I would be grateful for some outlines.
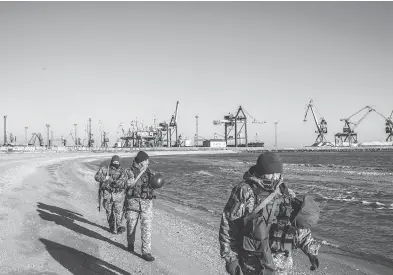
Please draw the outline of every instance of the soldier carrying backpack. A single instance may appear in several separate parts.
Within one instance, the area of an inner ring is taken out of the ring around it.
[[[225,259],[227,272],[232,275],[284,275],[291,274],[293,267],[292,250],[300,247],[309,258],[311,263],[311,271],[319,267],[318,254],[319,245],[311,236],[310,228],[315,225],[319,217],[319,209],[310,196],[306,196],[303,202],[297,199],[293,191],[289,190],[283,182],[282,169],[282,164],[276,153],[266,152],[258,157],[257,163],[246,172],[243,177],[244,181],[235,186],[223,211],[219,233],[220,249],[221,256]]]

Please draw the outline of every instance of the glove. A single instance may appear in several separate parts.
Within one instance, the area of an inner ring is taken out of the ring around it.
[[[110,177],[107,178],[109,179],[105,179],[102,184],[101,188],[104,190],[109,188],[113,182],[113,179]]]
[[[313,256],[309,256],[309,257],[311,264],[310,270],[313,271],[315,271],[319,266],[319,261],[317,256],[311,255]]]
[[[231,262],[227,263],[226,264],[226,271],[231,275],[243,275],[243,273],[239,264],[238,260],[237,259]]]

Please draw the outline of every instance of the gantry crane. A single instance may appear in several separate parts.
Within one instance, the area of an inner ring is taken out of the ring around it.
[[[316,107],[312,99],[311,99],[307,107],[304,118],[304,122],[308,121],[307,120],[308,111],[311,110],[317,130],[314,132],[318,134],[318,135],[313,145],[310,146],[333,146],[333,144],[326,139],[325,135],[328,131],[327,126],[327,122],[325,118],[321,116]],[[318,120],[314,111],[314,109],[319,113],[320,117],[320,119]]]
[[[39,146],[44,146],[44,141],[42,136],[41,133],[32,133],[32,136],[28,143],[29,146],[35,146],[36,141],[38,140],[39,144]]]
[[[230,113],[225,116],[223,120],[214,120],[213,123],[215,125],[220,125],[224,124],[225,128],[225,132],[223,137],[228,145],[228,140],[232,139],[236,140],[235,141],[234,147],[243,146],[249,147],[248,146],[247,120],[246,114],[253,119],[252,123],[261,124],[265,124],[267,121],[258,121],[253,117],[240,105],[236,112],[236,116]],[[234,129],[234,136],[229,135]],[[240,128],[238,128],[238,124],[240,124]],[[244,143],[241,141],[244,140]]]
[[[353,144],[357,144],[358,140],[357,137],[357,133],[354,131],[367,116],[369,114],[373,111],[375,111],[372,107],[368,106],[365,106],[365,107],[361,109],[349,117],[340,119],[340,121],[344,121],[343,133],[336,133],[335,136],[335,146],[344,146],[344,142],[348,142],[349,146]],[[351,118],[359,113],[364,110],[368,111],[355,123],[350,120]]]
[[[382,116],[385,120],[385,133],[388,134],[387,139],[386,137],[386,142],[391,141],[393,141],[393,121],[392,123],[393,110],[391,113],[389,117],[387,117],[375,110],[374,110],[378,115]]]

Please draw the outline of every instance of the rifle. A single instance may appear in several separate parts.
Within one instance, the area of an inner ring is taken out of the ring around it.
[[[98,192],[98,209],[100,213],[101,209],[101,205],[102,191],[103,193],[102,186],[102,182],[100,182]],[[109,178],[109,164],[108,166],[106,175],[105,180],[106,182]]]
[[[100,213],[101,210],[101,183],[98,190],[98,209]]]

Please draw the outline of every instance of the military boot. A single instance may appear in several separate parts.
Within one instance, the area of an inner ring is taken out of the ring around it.
[[[123,226],[121,226],[117,228],[117,234],[123,234],[121,233],[125,232],[125,227]]]
[[[142,257],[144,260],[151,262],[155,260],[155,258],[149,253],[145,253],[147,254],[143,254]]]

